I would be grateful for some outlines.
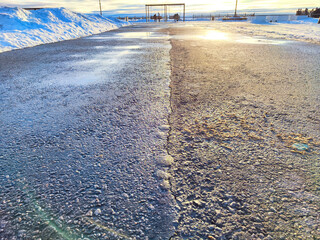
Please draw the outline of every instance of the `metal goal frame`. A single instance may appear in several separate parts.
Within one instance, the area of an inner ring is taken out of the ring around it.
[[[150,22],[150,7],[163,7],[164,9],[164,14],[165,16],[164,21],[167,22],[168,20],[168,6],[182,6],[183,8],[183,22],[185,22],[185,7],[185,3],[177,3],[175,4],[147,4],[145,5],[146,15],[146,22]]]

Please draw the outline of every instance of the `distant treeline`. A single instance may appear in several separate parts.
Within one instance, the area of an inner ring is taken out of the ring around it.
[[[305,10],[299,9],[296,11],[296,15],[306,15],[313,18],[319,18],[320,16],[320,8],[317,8],[310,10],[307,8]]]

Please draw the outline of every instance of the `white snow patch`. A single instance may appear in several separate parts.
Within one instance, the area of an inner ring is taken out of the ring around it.
[[[18,8],[0,7],[0,52],[16,49],[35,46],[41,44],[50,43],[78,38],[116,29],[129,24],[129,23],[112,18],[106,18],[99,15],[87,14],[82,14],[76,13],[64,8],[49,8],[33,11],[29,11]]]

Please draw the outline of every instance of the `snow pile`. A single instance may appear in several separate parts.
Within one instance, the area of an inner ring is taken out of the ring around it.
[[[127,22],[123,22],[116,19],[105,18],[99,15],[81,14],[73,12],[64,8],[50,8],[31,11],[24,10],[20,8],[16,8],[0,7],[0,52],[8,51],[14,49],[29,47],[46,43],[50,43],[82,37],[115,29],[128,24]]]
[[[278,15],[273,16],[271,15],[269,16],[261,16],[249,17],[249,21],[256,24],[276,23],[296,24],[302,24],[313,23],[317,23],[318,21],[318,19],[310,18],[307,16],[287,15],[282,15],[276,16]]]

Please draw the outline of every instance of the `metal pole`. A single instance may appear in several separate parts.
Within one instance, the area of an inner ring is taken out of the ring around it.
[[[163,19],[165,22],[165,5],[162,7],[164,7],[163,12],[164,18]]]
[[[183,5],[184,7],[184,13],[183,18],[183,22],[185,22],[185,4]]]
[[[235,13],[234,17],[235,16],[236,18],[237,14],[237,8],[238,0],[236,0]]]
[[[100,12],[101,17],[102,15],[102,11],[101,4],[101,0],[99,0]]]
[[[146,23],[147,21],[147,6],[145,6],[146,16]]]
[[[166,23],[168,19],[166,18],[168,18],[167,9],[167,5],[165,5],[165,21]]]
[[[148,21],[149,23],[151,19],[150,18],[150,5],[148,8]]]

